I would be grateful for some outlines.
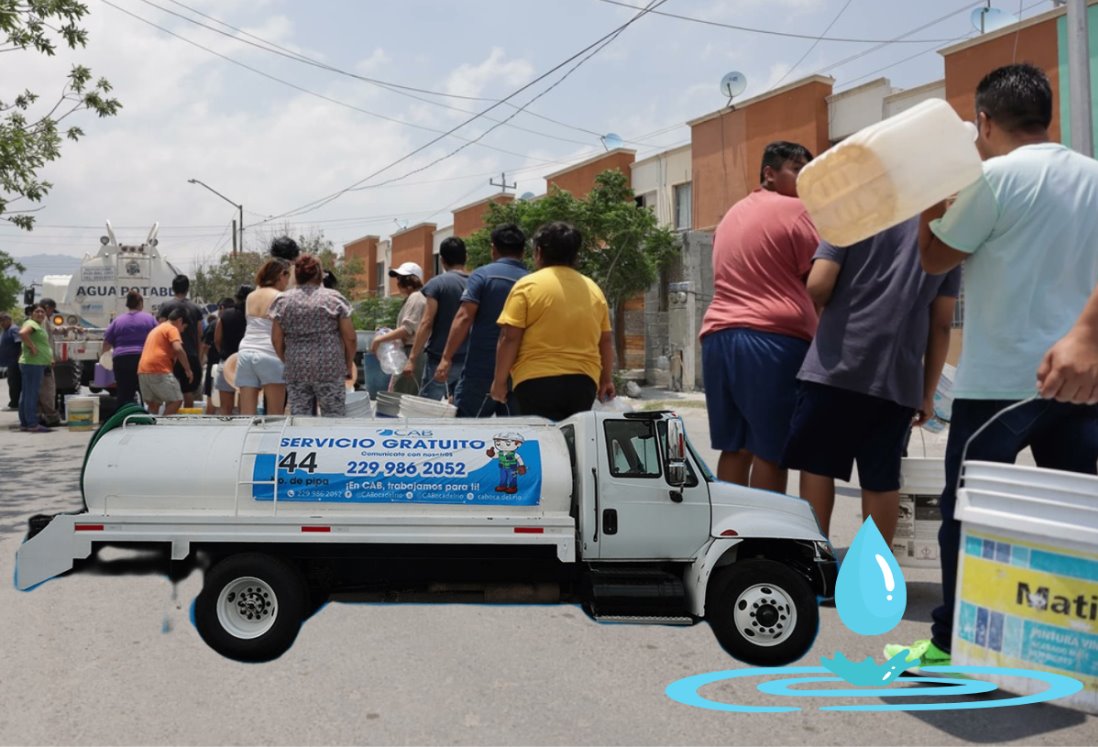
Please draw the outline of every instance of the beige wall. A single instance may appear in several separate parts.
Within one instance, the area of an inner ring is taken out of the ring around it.
[[[633,190],[638,197],[643,195],[655,197],[648,207],[654,211],[658,220],[661,225],[670,226],[674,225],[674,187],[692,181],[692,167],[691,148],[688,144],[633,163],[631,181]]]

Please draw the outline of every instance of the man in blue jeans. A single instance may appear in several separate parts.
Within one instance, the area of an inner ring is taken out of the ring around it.
[[[961,524],[955,518],[956,490],[963,458],[1013,464],[1019,452],[1028,447],[1041,467],[1096,475],[1098,456],[1098,407],[1045,400],[1026,401],[1037,396],[1035,373],[1046,351],[1073,327],[1098,280],[1098,163],[1048,139],[1053,103],[1050,84],[1044,73],[1030,64],[1017,64],[993,70],[976,89],[977,145],[984,160],[983,178],[963,190],[947,211],[944,203],[923,213],[920,229],[920,250],[923,268],[931,274],[945,273],[964,262],[965,318],[962,356],[958,370],[946,458],[946,487],[941,500],[942,525],[939,534],[942,569],[943,604],[933,611],[932,638],[909,646],[886,645],[888,657],[907,649],[920,666],[950,664]]]
[[[489,395],[495,372],[496,349],[500,331],[497,321],[512,287],[516,281],[528,274],[523,258],[526,236],[513,222],[497,226],[491,233],[492,262],[473,271],[461,299],[461,306],[450,329],[444,352],[435,373],[435,380],[442,383],[450,375],[453,358],[468,340],[465,365],[453,395],[459,417],[489,417],[493,415],[519,414],[513,392],[509,394],[507,403],[496,403]]]

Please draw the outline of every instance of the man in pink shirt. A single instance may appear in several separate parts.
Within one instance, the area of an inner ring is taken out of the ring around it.
[[[804,282],[820,239],[802,202],[797,198],[796,177],[813,155],[799,144],[780,141],[769,144],[764,151],[759,188],[730,208],[716,230],[713,249],[714,297],[704,317],[701,334],[704,379],[712,447],[721,452],[716,475],[722,480],[778,492],[786,492],[788,472],[780,466],[795,400],[796,378],[819,320]]]

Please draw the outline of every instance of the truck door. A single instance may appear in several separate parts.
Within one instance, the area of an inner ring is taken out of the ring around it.
[[[604,419],[599,430],[598,443],[599,462],[598,557],[602,559],[691,559],[709,537],[711,516],[708,491],[705,483],[689,468],[686,484],[680,488],[672,486],[667,479],[666,448],[666,424],[651,418]]]

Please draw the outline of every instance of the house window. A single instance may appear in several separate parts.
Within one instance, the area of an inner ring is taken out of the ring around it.
[[[442,269],[440,256],[437,252],[433,257],[433,272],[431,277],[436,277],[442,274],[443,270]]]
[[[677,229],[689,229],[692,225],[692,183],[688,182],[673,186],[674,196],[674,227]]]
[[[657,205],[657,197],[656,192],[652,191],[635,197],[635,202],[637,207],[650,209],[648,210],[655,212]]]
[[[387,274],[385,270],[385,264],[383,260],[376,263],[376,296],[386,296],[386,286]]]

